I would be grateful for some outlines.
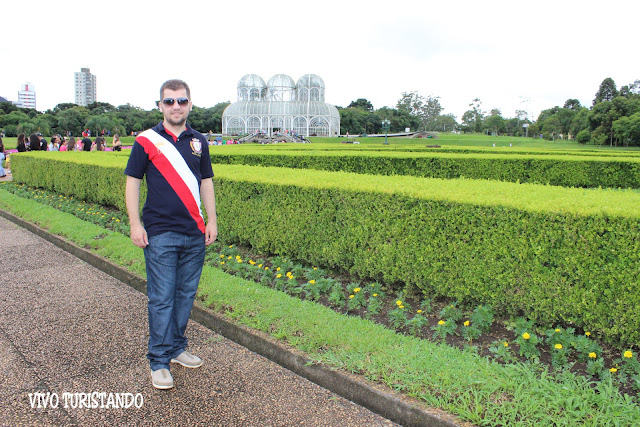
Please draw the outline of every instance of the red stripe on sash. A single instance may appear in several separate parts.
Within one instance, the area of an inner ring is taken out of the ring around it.
[[[144,149],[150,160],[171,186],[187,209],[189,213],[196,223],[200,232],[205,233],[205,227],[204,220],[200,213],[200,209],[186,184],[165,155],[161,153],[157,147],[147,138],[143,136],[139,136],[136,140]]]

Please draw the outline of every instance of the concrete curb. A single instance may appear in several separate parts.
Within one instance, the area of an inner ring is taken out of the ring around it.
[[[426,408],[417,401],[413,404],[405,402],[410,399],[393,396],[393,391],[381,391],[367,383],[319,364],[314,364],[307,358],[274,342],[259,332],[247,329],[201,307],[196,301],[192,310],[191,319],[215,331],[221,335],[276,363],[332,392],[358,404],[396,423],[406,426],[451,427],[459,425],[452,416],[438,410]],[[56,235],[51,234],[47,231],[8,212],[0,209],[1,216],[46,240],[111,276],[146,294],[146,280],[107,260]]]

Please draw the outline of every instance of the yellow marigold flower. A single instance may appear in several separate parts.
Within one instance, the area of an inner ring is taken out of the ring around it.
[[[615,368],[611,368],[608,370],[612,373],[618,372],[617,371],[617,369]]]
[[[354,293],[356,293],[361,291],[361,288],[358,287],[353,289]]]
[[[559,344],[555,344],[555,349],[558,349],[559,350],[563,348],[562,344],[558,343]]]
[[[226,258],[230,260],[231,258],[232,260],[232,255],[231,257],[230,255]]]
[[[263,266],[263,264],[259,264],[258,267],[258,268],[262,268]]]
[[[509,346],[508,342],[505,341],[504,343],[504,347],[508,347]]]
[[[317,269],[317,267],[313,267],[313,270],[316,271]]]
[[[265,267],[265,269],[264,267],[265,271],[270,269],[268,268],[270,267]]]
[[[561,329],[557,329],[559,328],[555,329],[556,334],[557,333],[561,332]]]
[[[277,274],[276,278],[281,278],[282,276],[282,274]]]
[[[446,322],[444,320],[440,320],[438,323],[438,325],[444,325]]]
[[[521,336],[526,340],[530,339],[530,334],[529,334],[526,332]]]
[[[591,336],[591,333],[589,332],[585,332],[585,334],[587,337]]]
[[[292,275],[287,277],[290,279],[288,280],[292,280],[296,277]]]
[[[397,306],[401,309],[404,309],[405,308],[404,305]]]
[[[596,353],[594,352],[590,352],[592,353],[589,353],[588,357],[594,359],[597,357]]]
[[[241,258],[240,255],[236,255],[235,259],[236,258],[237,259]]]
[[[402,301],[401,300],[397,300],[399,301],[396,301],[396,304],[399,305],[397,306],[402,305]]]
[[[376,293],[375,293],[371,296],[376,297],[379,295]]]
[[[243,261],[241,259],[237,259],[237,263],[242,263]]]
[[[309,282],[310,284],[314,284],[317,282],[314,280],[310,280]]]
[[[225,264],[225,261],[221,261],[220,264],[223,265]]]
[[[220,258],[224,258],[225,256],[226,255],[222,254],[221,253]]]
[[[227,246],[230,248],[231,248],[234,246],[232,245]]]
[[[628,350],[624,352],[624,357],[627,358],[631,358],[633,357],[633,353],[629,350]]]
[[[470,321],[468,320],[463,323],[464,326],[468,326],[470,325]]]
[[[422,310],[418,309],[420,310],[417,310],[418,315],[419,314],[422,313]]]
[[[255,261],[251,260],[249,260],[249,262],[251,265],[255,265],[257,263]]]
[[[282,269],[279,267],[277,267],[276,271],[280,271]]]
[[[371,284],[371,287],[375,287],[375,284]]]
[[[355,295],[349,295],[350,300],[351,299],[355,297]]]

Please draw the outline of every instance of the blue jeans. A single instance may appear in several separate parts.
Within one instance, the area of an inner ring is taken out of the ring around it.
[[[205,255],[205,245],[204,236],[189,236],[174,232],[166,232],[149,237],[149,245],[143,249],[146,263],[149,329],[148,356],[152,370],[169,369],[170,360],[183,352],[187,346],[185,332],[199,282]]]

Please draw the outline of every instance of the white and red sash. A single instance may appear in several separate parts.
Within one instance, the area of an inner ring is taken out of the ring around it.
[[[150,160],[174,190],[196,223],[201,232],[205,233],[205,227],[204,220],[200,206],[200,191],[199,182],[174,144],[173,144],[158,133],[151,129],[141,133],[136,140],[144,149]]]

